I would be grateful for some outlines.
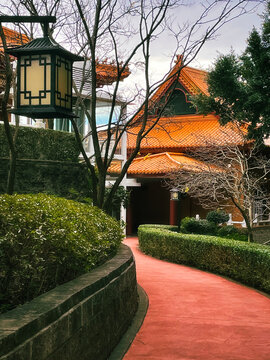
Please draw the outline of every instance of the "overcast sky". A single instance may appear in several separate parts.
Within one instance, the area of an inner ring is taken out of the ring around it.
[[[210,41],[206,43],[194,61],[189,65],[200,69],[209,70],[212,65],[219,54],[228,54],[233,48],[236,54],[241,54],[246,47],[246,41],[252,28],[255,27],[260,30],[262,22],[262,15],[265,10],[266,1],[257,7],[256,11],[243,15],[225,24],[218,32],[216,39]],[[152,80],[160,80],[170,69],[170,64],[175,48],[174,38],[166,33],[161,36],[153,44],[151,52],[151,76]],[[189,7],[182,7],[174,10],[175,19],[180,22],[188,20],[192,23],[192,19],[197,19],[203,9],[199,5],[200,1],[189,1],[194,4],[196,4]],[[135,80],[141,87],[144,81],[142,72],[132,68],[132,73],[129,78],[124,80],[124,85],[128,86]],[[256,1],[250,0],[250,6],[257,5]]]
[[[236,54],[240,54],[245,50],[246,46],[246,41],[252,28],[254,27],[260,30],[261,29],[262,19],[261,15],[264,11],[265,7],[261,4],[258,9],[253,13],[244,15],[239,18],[233,20],[229,23],[225,24],[220,30],[219,35],[216,40],[211,41],[206,44],[199,55],[196,61],[194,61],[192,65],[201,67],[207,69],[213,62],[219,54],[226,54],[230,52],[231,48],[235,50]]]
[[[241,53],[245,49],[246,45],[246,40],[248,37],[250,32],[254,26],[258,29],[262,28],[261,27],[262,19],[262,13],[264,12],[265,8],[264,4],[261,3],[256,10],[232,20],[226,24],[218,31],[216,39],[211,40],[204,45],[196,60],[194,61],[192,65],[207,69],[213,62],[213,61],[220,53],[225,54],[229,52],[232,47],[237,53]],[[194,6],[188,9],[188,14],[193,13],[193,17],[196,18],[201,10],[199,7]]]

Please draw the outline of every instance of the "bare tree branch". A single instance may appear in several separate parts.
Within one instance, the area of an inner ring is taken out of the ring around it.
[[[181,191],[188,190],[188,194],[192,197],[196,198],[204,208],[226,207],[231,206],[230,201],[237,207],[246,222],[250,241],[252,241],[252,229],[254,221],[256,218],[254,206],[259,203],[263,204],[262,208],[264,212],[269,212],[270,198],[269,191],[267,191],[267,182],[269,186],[270,172],[270,159],[262,154],[262,150],[254,143],[246,140],[245,132],[242,133],[242,143],[238,144],[225,143],[223,146],[205,141],[205,146],[195,151],[189,153],[195,159],[201,162],[191,166],[186,166],[181,170],[167,175],[170,179],[168,186],[171,188],[177,188]]]

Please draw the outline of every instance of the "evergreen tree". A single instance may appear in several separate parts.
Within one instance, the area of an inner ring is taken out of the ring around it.
[[[224,125],[230,122],[239,122],[248,126],[248,133],[249,137],[261,142],[264,137],[270,135],[270,1],[268,0],[261,33],[259,33],[254,27],[247,41],[247,47],[242,56],[238,57],[232,53],[228,55],[223,55],[218,58],[213,69],[208,75],[209,97],[202,94],[197,95],[193,100],[200,113],[206,114],[214,111],[220,118],[220,123]]]

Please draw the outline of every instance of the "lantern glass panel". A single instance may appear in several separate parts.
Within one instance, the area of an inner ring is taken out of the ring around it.
[[[67,109],[71,109],[72,107],[72,63],[71,61],[66,59],[59,56],[56,56],[56,83],[55,90],[56,88],[55,97],[55,102],[56,106],[59,106]]]
[[[174,189],[170,191],[170,199],[173,200],[178,200],[178,190],[174,190]]]
[[[51,55],[30,55],[28,56],[22,56],[19,63],[19,76],[20,80],[19,89],[19,101],[21,106],[42,105],[50,105],[51,101]]]

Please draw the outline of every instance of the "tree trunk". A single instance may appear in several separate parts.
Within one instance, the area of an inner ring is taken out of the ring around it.
[[[5,52],[5,65],[6,83],[5,92],[2,101],[2,113],[6,135],[10,151],[10,161],[8,178],[6,192],[11,195],[14,190],[15,177],[16,165],[16,152],[14,143],[9,123],[7,107],[8,107],[8,102],[9,98],[12,79],[12,71],[9,57]],[[3,30],[1,23],[0,25],[0,34],[2,42],[4,49],[7,49],[5,36]]]
[[[242,211],[240,210],[243,216],[246,223],[248,234],[248,242],[253,242],[252,223],[251,225],[252,219],[249,215],[247,215],[245,211]]]

